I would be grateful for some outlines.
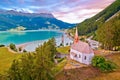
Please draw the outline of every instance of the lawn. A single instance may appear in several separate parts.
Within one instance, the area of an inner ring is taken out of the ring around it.
[[[67,60],[65,59],[63,60],[58,64],[56,65],[55,66],[52,70],[53,75],[56,75],[63,70],[64,67],[67,62]]]
[[[60,73],[56,76],[56,80],[120,80],[120,53],[113,53],[115,54],[111,54],[107,56],[105,56],[105,57],[110,60],[116,64],[117,64],[117,69],[116,70],[112,72],[108,72],[104,73],[102,72],[98,69],[91,66],[79,68],[77,69],[65,70]]]
[[[70,46],[64,46],[66,47],[61,47],[57,48],[57,51],[63,54],[69,54]]]
[[[8,51],[8,48],[4,47],[0,47],[0,74],[2,74],[6,71],[8,70],[11,65],[13,60],[19,58],[21,56],[18,52],[18,55],[17,53],[13,53]]]

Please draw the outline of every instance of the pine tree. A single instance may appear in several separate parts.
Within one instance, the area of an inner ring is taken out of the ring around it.
[[[42,45],[37,48],[36,49],[35,53],[28,53],[23,55],[20,59],[13,61],[13,63],[8,73],[9,76],[8,79],[15,80],[53,80],[54,78],[52,74],[52,71],[51,70],[54,66],[54,56],[56,52],[55,41],[53,37],[52,39],[51,39],[47,42],[46,42]]]

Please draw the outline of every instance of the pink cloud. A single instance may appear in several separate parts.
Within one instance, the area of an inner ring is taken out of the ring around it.
[[[73,7],[71,7],[71,8],[66,10],[66,11],[61,9],[61,11],[55,12],[54,11],[54,16],[61,20],[66,21],[64,22],[69,22],[76,23],[77,22],[78,23],[82,21],[95,15],[104,9],[113,2],[116,0],[93,0],[91,1],[90,1],[86,3]],[[71,2],[74,0],[70,0]],[[79,1],[81,0],[77,0],[75,1]],[[64,7],[63,8],[64,10]]]

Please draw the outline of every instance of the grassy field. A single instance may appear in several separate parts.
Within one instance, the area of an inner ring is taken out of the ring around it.
[[[56,80],[120,80],[120,53],[113,53],[115,54],[111,54],[105,57],[110,60],[116,64],[117,64],[117,69],[115,71],[111,72],[104,73],[100,71],[98,71],[100,70],[91,66],[79,68],[77,69],[65,70],[60,73],[56,76]]]
[[[58,64],[52,69],[53,75],[57,75],[58,73],[62,71],[67,61],[65,58],[63,61],[62,61]]]
[[[11,65],[13,60],[18,58],[22,55],[15,53],[10,52],[9,53],[8,48],[4,47],[0,47],[0,74],[2,74],[7,70],[8,70]]]
[[[69,54],[70,46],[64,46],[66,47],[61,47],[57,48],[57,51],[63,54]]]

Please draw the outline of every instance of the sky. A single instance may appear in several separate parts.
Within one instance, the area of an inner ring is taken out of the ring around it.
[[[91,17],[98,13],[104,9],[113,2],[116,0],[0,0],[0,7],[1,9],[12,10],[21,11],[27,13],[52,13],[56,18],[65,22],[72,23],[79,23],[85,20],[86,19]]]

